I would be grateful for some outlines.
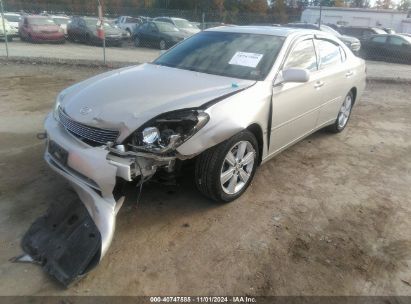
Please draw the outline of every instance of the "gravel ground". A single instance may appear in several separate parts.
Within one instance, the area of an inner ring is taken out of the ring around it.
[[[102,47],[86,45],[84,44],[67,42],[64,44],[56,44],[38,43],[34,44],[20,41],[19,39],[16,39],[12,42],[8,44],[10,57],[28,57],[53,59],[97,61],[103,62],[103,51]],[[125,42],[122,47],[106,47],[106,59],[108,64],[111,62],[129,62],[142,63],[151,61],[160,55],[160,50],[145,48],[136,48],[130,43]],[[0,56],[6,56],[6,50],[4,42],[0,41]]]
[[[44,213],[50,202],[66,202],[77,198],[66,182],[51,171],[42,159],[43,145],[34,135],[42,130],[42,120],[51,107],[58,92],[68,85],[103,71],[102,69],[64,66],[0,64],[0,232],[0,295],[233,295],[411,295],[411,145],[411,88],[405,84],[369,83],[365,94],[355,109],[348,128],[339,136],[319,131],[259,168],[254,181],[243,197],[230,204],[218,205],[207,200],[194,189],[192,171],[187,171],[177,188],[147,183],[138,209],[133,208],[137,193],[131,193],[119,214],[114,242],[100,265],[84,279],[67,289],[63,289],[33,264],[11,264],[8,259],[21,253],[20,239],[33,220]]]
[[[44,62],[66,61],[71,62],[86,62],[103,64],[103,51],[101,47],[69,42],[68,41],[64,44],[34,44],[20,41],[18,38],[9,43],[9,51],[11,58],[39,59]],[[124,43],[122,47],[106,47],[106,58],[107,64],[117,66],[127,64],[150,62],[159,56],[160,51],[156,49],[146,48],[135,48],[130,41]],[[370,78],[386,79],[389,80],[396,79],[405,80],[411,82],[411,65],[390,63],[379,61],[367,61],[367,73]],[[0,56],[6,56],[6,51],[4,42],[0,41]]]

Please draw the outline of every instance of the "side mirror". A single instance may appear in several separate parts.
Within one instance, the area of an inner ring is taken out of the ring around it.
[[[309,81],[310,77],[310,73],[307,69],[297,68],[289,68],[287,69],[282,71],[278,76],[274,84],[275,85],[292,82],[299,83],[304,83]]]

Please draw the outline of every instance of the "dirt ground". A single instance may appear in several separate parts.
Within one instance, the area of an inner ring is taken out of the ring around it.
[[[260,167],[251,186],[244,196],[231,204],[219,205],[206,200],[194,188],[192,174],[188,171],[177,188],[153,184],[146,184],[138,209],[132,208],[137,194],[131,195],[119,213],[115,238],[107,255],[96,269],[69,289],[62,288],[33,264],[12,264],[7,260],[21,253],[19,241],[33,220],[44,213],[50,202],[63,202],[77,198],[66,182],[51,171],[42,159],[43,143],[35,138],[36,133],[42,131],[42,121],[52,106],[57,93],[68,85],[103,71],[102,69],[61,66],[4,64],[0,66],[0,266],[0,295],[373,295],[411,295],[411,86],[402,84],[369,83],[365,94],[356,107],[349,125],[342,134],[316,133]]]

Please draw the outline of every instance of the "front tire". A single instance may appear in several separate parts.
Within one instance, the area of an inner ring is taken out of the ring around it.
[[[235,135],[229,139],[203,152],[196,161],[195,178],[196,185],[199,191],[204,195],[213,200],[221,202],[229,202],[234,200],[241,196],[246,190],[250,184],[254,176],[257,166],[259,155],[258,143],[254,135],[246,130]]]
[[[346,96],[337,116],[336,120],[333,125],[329,126],[329,130],[334,133],[339,133],[343,131],[348,123],[349,120],[351,115],[353,104],[354,106],[354,96],[352,91],[350,91]]]

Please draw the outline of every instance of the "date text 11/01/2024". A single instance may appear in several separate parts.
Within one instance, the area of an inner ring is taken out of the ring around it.
[[[224,297],[226,296],[216,297],[212,297],[208,296],[204,297],[200,296],[194,297],[174,297],[168,296],[170,297],[150,297],[150,302],[153,303],[257,303],[256,298],[252,297],[242,296]]]

